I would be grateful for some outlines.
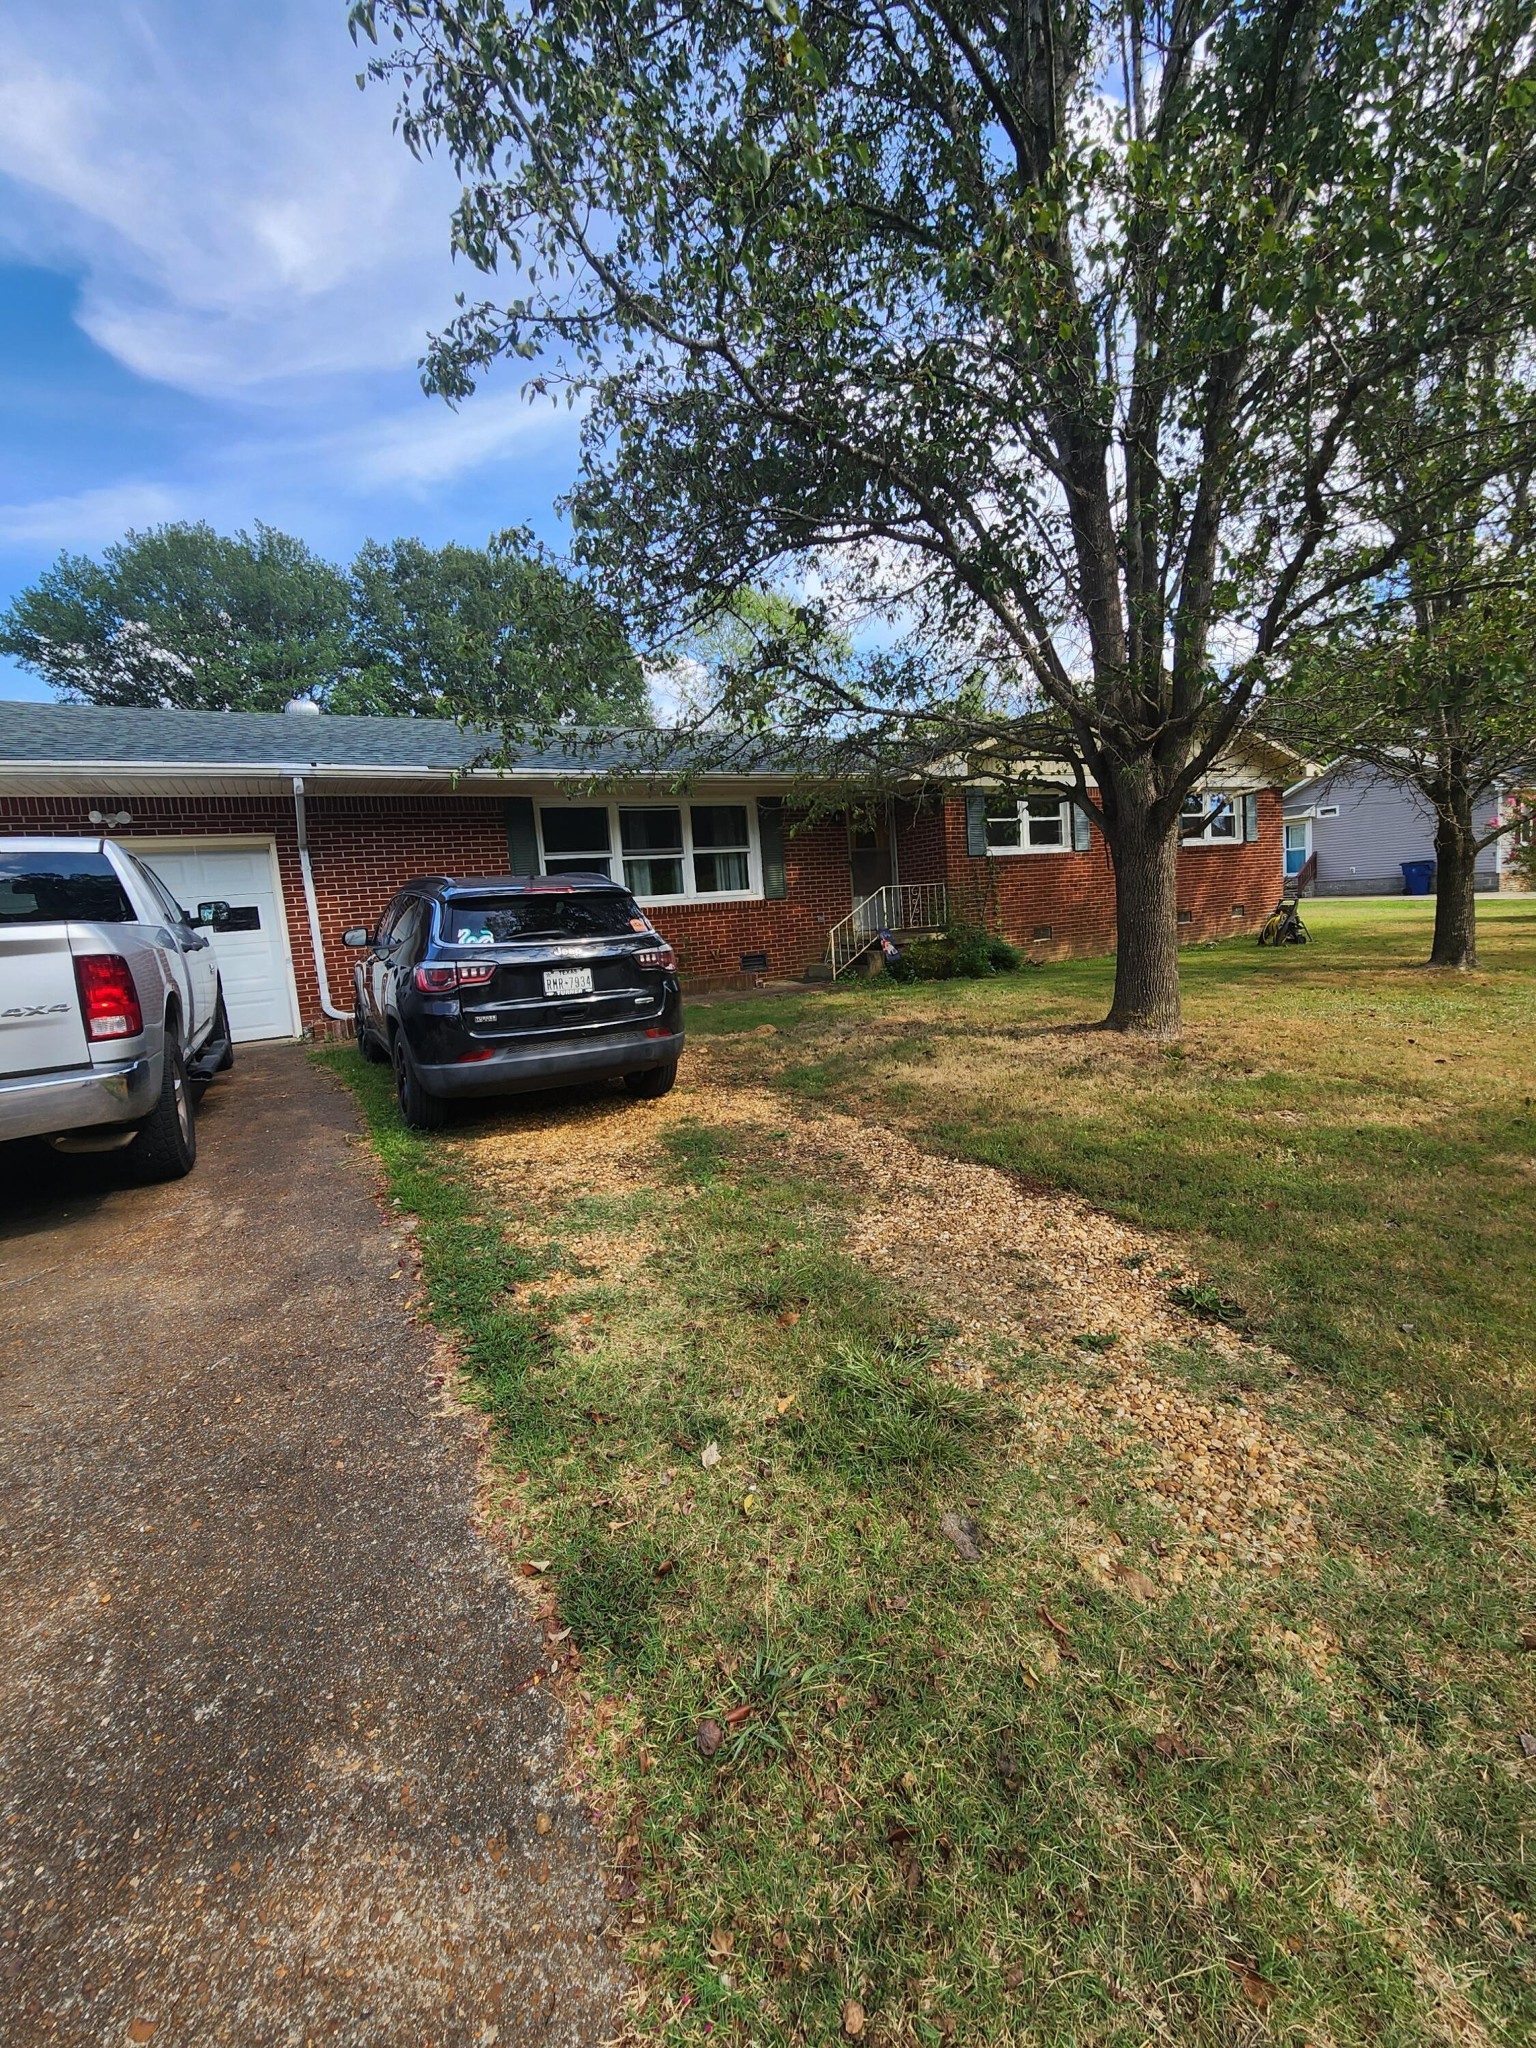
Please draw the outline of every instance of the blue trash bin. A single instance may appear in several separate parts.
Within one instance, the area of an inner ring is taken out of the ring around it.
[[[1404,862],[1400,864],[1405,886],[1405,893],[1410,896],[1428,896],[1431,892],[1435,876],[1436,862],[1431,859]]]

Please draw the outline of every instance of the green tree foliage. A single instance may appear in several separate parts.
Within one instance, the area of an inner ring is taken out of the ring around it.
[[[351,567],[351,670],[326,695],[329,710],[466,719],[512,730],[564,724],[649,723],[648,697],[641,669],[615,616],[517,533],[482,548],[448,545],[434,550],[415,538],[363,546]]]
[[[449,153],[464,183],[455,243],[481,271],[517,274],[513,296],[468,306],[428,353],[428,386],[457,399],[502,355],[540,361],[536,385],[566,376],[589,384],[585,466],[574,504],[581,547],[624,591],[644,634],[807,561],[836,564],[904,636],[880,659],[774,691],[772,716],[809,766],[849,746],[910,756],[914,734],[1049,762],[1098,817],[1114,860],[1119,907],[1114,1025],[1169,1031],[1178,1023],[1175,872],[1181,799],[1243,729],[1291,636],[1392,568],[1394,544],[1340,552],[1336,486],[1358,410],[1384,382],[1522,317],[1536,158],[1536,87],[1526,0],[1275,0],[1236,8],[1213,0],[839,0],[564,0],[356,0],[353,31],[379,44],[374,73],[396,83],[407,144]]]
[[[1348,754],[1387,782],[1419,792],[1436,821],[1437,899],[1431,964],[1457,968],[1476,966],[1475,870],[1478,855],[1517,823],[1526,806],[1510,793],[1528,784],[1536,767],[1536,519],[1530,497],[1536,478],[1536,409],[1531,396],[1531,356],[1524,337],[1492,334],[1427,366],[1413,366],[1372,393],[1349,426],[1352,455],[1337,486],[1353,517],[1334,544],[1337,557],[1377,550],[1384,535],[1397,559],[1361,602],[1295,641],[1286,673],[1272,698],[1272,719],[1316,755]]]
[[[131,532],[97,559],[67,553],[0,616],[0,648],[37,672],[68,700],[105,705],[244,710],[279,710],[292,696],[323,691],[345,660],[348,592],[345,577],[297,539],[258,522],[254,530],[224,537],[202,522],[167,524],[145,532]]]

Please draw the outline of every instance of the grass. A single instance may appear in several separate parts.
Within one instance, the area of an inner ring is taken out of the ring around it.
[[[1482,972],[1450,977],[1423,969],[1432,907],[1390,899],[1308,905],[1314,945],[1275,952],[1237,941],[1184,954],[1186,1033],[1178,1047],[1157,1050],[1078,1030],[1107,1009],[1114,963],[1093,959],[988,983],[862,987],[845,995],[694,1007],[689,1028],[724,1043],[766,1021],[778,1027],[769,1047],[781,1084],[806,1099],[858,1104],[906,1124],[938,1148],[1074,1190],[1116,1215],[1188,1239],[1215,1293],[1301,1362],[1370,1400],[1393,1395],[1420,1409],[1472,1407],[1520,1458],[1535,1457],[1530,1372],[1536,1325],[1536,897],[1481,901]],[[744,1070],[760,1071],[765,1046],[743,1041]]]
[[[430,1311],[463,1350],[466,1392],[490,1415],[498,1507],[520,1555],[542,1559],[580,1656],[595,1779],[616,1844],[615,1890],[645,1987],[642,2032],[675,2043],[830,2044],[855,1999],[879,2048],[934,2044],[1469,2044],[1536,2036],[1529,1778],[1517,1734],[1536,1725],[1528,1623],[1530,1489],[1507,1432],[1529,1304],[1503,1272],[1527,1233],[1511,1131],[1433,1190],[1398,1184],[1407,1160],[1458,1158],[1477,1073],[1509,1114],[1525,986],[1500,963],[1476,987],[1413,974],[1409,927],[1373,910],[1358,930],[1330,907],[1316,954],[1254,966],[1237,948],[1189,957],[1190,1041],[1177,1060],[1059,1033],[1102,999],[1099,962],[997,983],[697,1009],[694,1021],[753,1078],[773,1066],[791,1117],[798,1096],[864,1099],[950,1148],[1065,1182],[1169,1230],[1191,1216],[1214,1318],[1302,1333],[1326,1380],[1258,1360],[1237,1385],[1226,1357],[1197,1343],[1156,1359],[1165,1381],[1217,1402],[1255,1399],[1316,1456],[1318,1546],[1279,1575],[1235,1567],[1161,1582],[1162,1510],[1102,1429],[1031,1430],[1039,1390],[1112,1373],[1117,1352],[1086,1330],[1068,1358],[1002,1357],[982,1389],[945,1371],[945,1330],[923,1300],[875,1284],[844,1246],[859,1194],[837,1170],[789,1172],[771,1127],[634,1108],[656,1133],[645,1174],[551,1198],[499,1163],[494,1119],[438,1139],[401,1128],[384,1078],[343,1049],[320,1055],[360,1093],[394,1198],[418,1218]],[[1286,1185],[1274,1135],[1236,1112],[1279,1101],[1301,1120],[1279,1127],[1321,1191],[1280,1228],[1230,1193]],[[1388,1218],[1431,1236],[1437,1207],[1445,1230],[1502,1219],[1462,1276],[1459,1335],[1434,1278],[1456,1264],[1443,1243],[1405,1261]],[[642,1233],[645,1255],[618,1281],[583,1250],[598,1230]],[[1372,1114],[1375,1183],[1330,1134]],[[1518,910],[1489,935],[1490,959],[1534,944]],[[981,1539],[968,1559],[940,1526],[958,1514]],[[1346,988],[1358,987],[1359,1030],[1339,1030]],[[1410,1306],[1375,1295],[1412,1268]],[[1107,1577],[1084,1561],[1109,1547],[1127,1570]],[[1424,1343],[1390,1341],[1401,1320],[1422,1322]]]

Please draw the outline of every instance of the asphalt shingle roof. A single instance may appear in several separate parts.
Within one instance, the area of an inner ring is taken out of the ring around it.
[[[175,764],[211,768],[342,768],[404,773],[468,768],[496,746],[496,736],[441,720],[402,718],[126,708],[0,701],[0,764]],[[635,764],[640,757],[623,741],[573,729],[570,741],[542,747],[520,746],[508,768],[533,772],[587,774],[615,771]],[[654,751],[648,748],[643,767],[655,767]]]

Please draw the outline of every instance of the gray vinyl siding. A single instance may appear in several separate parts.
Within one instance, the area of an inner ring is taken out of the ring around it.
[[[1317,860],[1317,895],[1355,895],[1403,893],[1402,862],[1434,859],[1434,810],[1418,791],[1374,777],[1368,770],[1342,768],[1286,792],[1285,815],[1337,805],[1337,817],[1312,816],[1312,847]],[[1478,887],[1498,888],[1497,849],[1490,845],[1479,858]],[[1489,829],[1496,805],[1490,800],[1480,808],[1479,832]]]

